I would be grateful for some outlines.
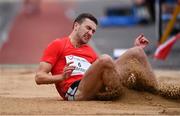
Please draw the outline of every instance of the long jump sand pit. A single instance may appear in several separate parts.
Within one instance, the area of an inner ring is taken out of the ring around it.
[[[63,101],[59,96],[55,89],[54,85],[43,85],[39,86],[35,84],[34,77],[36,68],[34,67],[29,68],[23,67],[1,67],[0,70],[0,115],[46,115],[89,115],[118,115],[122,114],[125,115],[159,115],[163,114],[174,115],[180,115],[180,99],[167,99],[160,96],[144,92],[140,92],[132,90],[127,90],[123,96],[119,99],[115,101]],[[155,74],[160,82],[165,82],[165,81],[177,84],[180,84],[180,70],[175,71],[165,70],[155,70]]]

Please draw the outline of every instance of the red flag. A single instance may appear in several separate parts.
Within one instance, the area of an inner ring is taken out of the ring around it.
[[[172,37],[162,44],[158,46],[158,47],[155,52],[154,57],[157,59],[165,60],[169,53],[172,47],[178,38],[179,40],[180,38],[180,33],[176,34],[178,35]]]

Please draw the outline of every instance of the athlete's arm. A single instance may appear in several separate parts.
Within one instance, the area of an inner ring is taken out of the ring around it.
[[[52,75],[50,74],[52,67],[53,66],[49,63],[45,62],[40,62],[40,64],[35,76],[35,80],[37,84],[51,84],[63,81],[64,79],[68,78],[74,69],[76,67],[70,66],[68,66],[72,63],[68,63],[65,67],[63,73],[58,75]]]

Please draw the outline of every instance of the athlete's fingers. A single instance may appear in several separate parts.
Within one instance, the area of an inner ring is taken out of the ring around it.
[[[64,68],[64,71],[69,69],[74,70],[75,68],[75,66],[71,66],[69,65],[73,63],[74,62],[70,62],[66,64]]]
[[[139,46],[143,48],[144,48],[149,44],[149,40],[142,34],[141,34],[135,39],[134,44],[135,46]]]
[[[72,61],[66,64],[66,66],[68,66],[73,63],[75,62]]]
[[[69,70],[73,71],[75,68],[75,66],[68,66],[64,68],[64,72],[68,71]]]
[[[149,40],[144,37],[144,39],[143,37],[140,41],[140,43],[145,44],[149,44]]]
[[[136,38],[139,40],[144,37],[144,36],[145,35],[141,34]]]
[[[135,39],[134,44],[135,46],[139,46],[140,45],[140,41],[144,36],[145,35],[141,34]]]
[[[72,71],[68,70],[70,71],[68,71],[64,73],[64,77],[65,79],[69,77],[70,77],[70,76],[72,73]]]
[[[72,70],[67,70],[66,73],[67,76],[70,76],[72,72]]]
[[[141,39],[140,42],[141,43],[145,44],[143,43],[149,43],[148,40],[144,39]]]
[[[75,66],[69,66],[64,68],[65,72],[67,70],[74,70],[75,68]]]
[[[75,68],[74,66],[68,66],[64,68],[63,74],[65,78],[71,77],[70,76]]]

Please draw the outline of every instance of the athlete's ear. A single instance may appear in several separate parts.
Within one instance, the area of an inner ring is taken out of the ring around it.
[[[77,22],[76,22],[74,24],[74,29],[76,32],[79,27],[79,23]]]

